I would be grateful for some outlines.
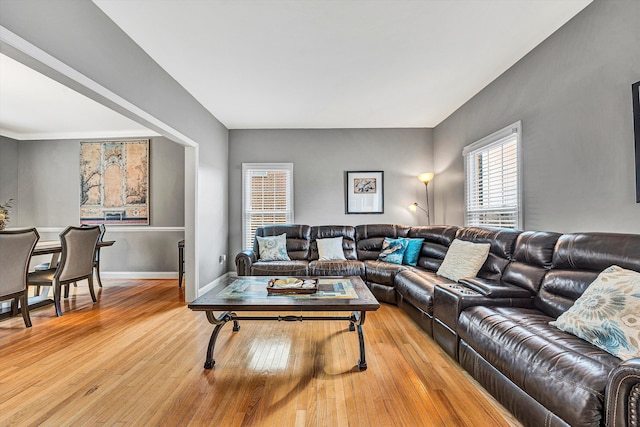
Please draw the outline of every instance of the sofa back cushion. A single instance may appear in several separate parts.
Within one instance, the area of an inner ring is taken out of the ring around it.
[[[316,240],[329,238],[342,237],[342,246],[346,260],[357,260],[356,249],[356,235],[355,228],[351,226],[328,225],[330,226],[315,226],[311,227],[310,260],[318,260],[319,258],[318,248]]]
[[[491,245],[489,254],[477,277],[492,280],[500,280],[503,273],[506,267],[512,258],[516,239],[523,232],[518,230],[484,227],[465,227],[458,230],[456,234],[456,239],[470,241],[476,243],[488,243]]]
[[[520,234],[516,240],[514,251],[512,256],[512,260],[505,269],[501,279],[503,283],[518,286],[527,290],[533,295],[537,294],[540,288],[542,280],[546,272],[551,268],[555,246],[561,234],[550,232],[527,231]]]
[[[536,307],[550,316],[556,318],[569,309],[585,290],[596,278],[600,272],[612,265],[617,265],[623,268],[640,272],[640,235],[609,233],[572,233],[563,235],[558,240],[553,255],[552,268],[545,276],[535,302]]]
[[[307,260],[309,255],[311,232],[311,227],[307,225],[272,225],[260,227],[256,230],[256,236],[264,237],[269,236],[274,236],[286,234],[286,238],[287,254],[291,260]],[[258,240],[255,238],[253,252],[259,254]]]
[[[421,251],[419,256],[417,265],[423,268],[433,271],[437,271],[441,265],[448,249],[454,239],[459,228],[455,226],[417,226],[409,228],[409,238],[420,238],[424,239]]]
[[[382,248],[385,236],[392,239],[403,237],[408,237],[410,227],[406,226],[389,224],[367,224],[365,225],[359,225],[355,227],[357,244],[357,258],[362,261],[367,260],[377,260]]]

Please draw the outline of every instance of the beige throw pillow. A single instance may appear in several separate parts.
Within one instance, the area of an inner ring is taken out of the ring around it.
[[[318,239],[316,240],[319,258],[320,261],[329,260],[346,260],[342,246],[343,237],[336,237],[332,238]]]
[[[442,263],[436,274],[457,282],[461,279],[467,277],[475,277],[488,257],[490,247],[490,243],[475,243],[454,239],[448,250]]]

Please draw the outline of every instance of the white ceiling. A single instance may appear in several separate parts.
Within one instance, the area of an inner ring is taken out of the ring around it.
[[[151,136],[155,133],[108,108],[103,106],[88,98],[0,53],[0,135],[20,140],[66,139],[75,138],[109,138]]]
[[[92,0],[161,66],[228,128],[323,128],[434,127],[589,4],[590,0],[244,0]]]
[[[229,129],[284,128],[345,128],[434,127],[589,4],[590,0],[197,0],[92,0],[161,66]],[[151,136],[153,132],[26,67],[0,54],[0,134],[16,139],[97,138]]]

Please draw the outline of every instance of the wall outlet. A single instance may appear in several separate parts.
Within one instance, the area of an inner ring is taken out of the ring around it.
[[[222,264],[226,262],[226,258],[227,258],[226,254],[222,254],[224,255],[220,255],[219,259],[219,263]]]

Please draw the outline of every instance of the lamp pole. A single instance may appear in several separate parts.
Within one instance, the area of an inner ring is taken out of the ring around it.
[[[427,220],[427,224],[430,225],[430,208],[428,192],[428,182],[425,182],[426,200],[426,206]]]

